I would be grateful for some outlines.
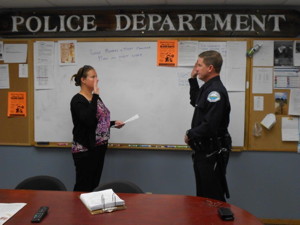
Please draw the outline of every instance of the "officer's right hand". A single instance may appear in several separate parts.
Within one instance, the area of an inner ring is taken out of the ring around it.
[[[196,78],[198,74],[196,68],[197,70],[197,60],[196,62],[191,73],[191,78]]]

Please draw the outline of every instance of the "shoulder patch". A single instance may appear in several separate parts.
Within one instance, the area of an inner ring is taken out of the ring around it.
[[[207,98],[208,101],[211,102],[216,102],[220,100],[221,98],[220,94],[216,91],[211,91],[213,92],[210,92]]]

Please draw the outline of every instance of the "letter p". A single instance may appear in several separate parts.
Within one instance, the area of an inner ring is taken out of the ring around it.
[[[13,22],[12,32],[18,32],[18,30],[17,26],[23,23],[24,23],[24,18],[20,16],[12,16],[12,24]]]

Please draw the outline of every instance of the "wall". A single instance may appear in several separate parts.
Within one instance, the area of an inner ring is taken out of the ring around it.
[[[250,152],[236,153],[232,153],[228,168],[228,180],[231,196],[228,202],[246,210],[253,214],[259,218],[280,219],[300,219],[299,213],[300,205],[299,197],[300,185],[300,172],[299,154],[284,152]],[[186,151],[157,151],[125,150],[108,150],[101,182],[107,182],[111,180],[122,179],[127,179],[136,183],[146,192],[151,192],[157,194],[175,194],[194,195],[195,191],[194,175],[193,174],[190,152]],[[8,189],[12,189],[22,180],[30,176],[41,174],[56,176],[64,182],[70,192],[74,183],[74,168],[71,154],[68,149],[61,149],[8,146],[0,146],[0,188]]]

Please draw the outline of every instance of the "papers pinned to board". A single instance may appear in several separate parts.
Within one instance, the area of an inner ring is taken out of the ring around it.
[[[281,129],[282,135],[282,141],[295,141],[299,142],[299,118],[297,117],[282,117],[282,131]]]
[[[92,214],[96,214],[108,212],[111,212],[119,210],[126,209],[125,202],[125,201],[120,198],[112,189],[108,189],[106,190],[100,191],[81,194],[80,199],[90,212]]]

